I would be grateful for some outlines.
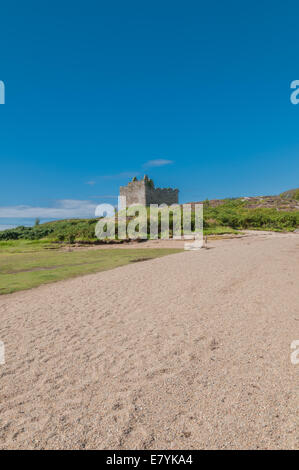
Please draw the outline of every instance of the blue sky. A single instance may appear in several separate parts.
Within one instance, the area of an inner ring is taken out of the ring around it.
[[[6,104],[0,106],[0,217],[68,216],[89,215],[96,203],[107,202],[115,203],[119,185],[126,184],[131,176],[149,174],[158,186],[171,186],[180,188],[180,202],[196,201],[208,198],[274,194],[299,185],[299,107],[290,103],[290,82],[299,78],[298,54],[299,42],[299,2],[239,1],[118,1],[11,1],[0,4],[0,78],[6,85]]]

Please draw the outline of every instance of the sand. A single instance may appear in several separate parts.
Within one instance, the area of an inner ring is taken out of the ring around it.
[[[6,365],[0,365],[0,447],[4,449],[256,449],[298,449],[298,381],[299,367],[290,362],[290,343],[299,337],[299,235],[251,234],[244,238],[208,242],[210,249],[193,252],[185,252],[160,258],[0,297],[0,338],[6,347]]]

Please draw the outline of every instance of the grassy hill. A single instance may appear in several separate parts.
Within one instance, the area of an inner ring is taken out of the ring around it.
[[[299,188],[295,189],[294,189],[286,191],[279,196],[283,199],[299,201]]]
[[[53,242],[66,242],[71,243],[78,239],[82,242],[96,240],[95,233],[95,226],[98,220],[94,218],[95,219],[70,219],[54,221],[49,222],[37,225],[33,227],[28,227],[20,226],[16,228],[7,230],[0,232],[0,240],[17,240],[21,239],[28,240],[39,240],[44,239]]]
[[[278,196],[266,196],[260,197],[220,200],[204,201],[204,232],[207,234],[222,234],[229,233],[236,230],[249,229],[253,229],[283,231],[293,231],[299,227],[299,200]],[[71,244],[75,242],[84,243],[99,243],[99,241],[95,236],[95,227],[98,219],[73,219],[50,222],[30,227],[21,226],[17,228],[0,232],[0,241],[17,240],[47,240],[51,242],[69,243]],[[194,212],[192,218],[192,231],[194,228]],[[170,216],[170,226],[173,220]],[[148,234],[150,225],[148,219]]]

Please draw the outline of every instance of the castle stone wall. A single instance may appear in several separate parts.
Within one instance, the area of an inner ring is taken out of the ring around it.
[[[155,204],[159,204],[157,205],[164,204],[169,205],[173,204],[178,203],[178,189],[166,188],[156,188],[146,187],[146,205]]]

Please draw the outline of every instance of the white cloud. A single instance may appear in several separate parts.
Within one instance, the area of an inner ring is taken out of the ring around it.
[[[96,184],[96,182],[94,181],[90,181],[86,182],[87,185],[91,185],[92,186]]]
[[[94,217],[95,211],[97,204],[86,200],[80,200],[64,199],[62,200],[58,200],[55,207],[35,207],[27,205],[23,205],[0,207],[0,217],[11,218],[37,218],[35,217],[44,218],[65,218],[88,217]]]
[[[163,159],[154,159],[156,160],[151,160],[147,161],[144,165],[144,167],[158,167],[167,165],[175,163],[171,160]]]

